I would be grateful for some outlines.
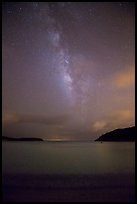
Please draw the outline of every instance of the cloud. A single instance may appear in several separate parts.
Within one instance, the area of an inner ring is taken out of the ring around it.
[[[135,69],[132,65],[130,68],[125,71],[119,73],[115,75],[114,80],[113,78],[113,83],[117,88],[121,89],[125,89],[130,87],[134,85],[135,83]]]
[[[4,115],[2,119],[2,124],[5,125],[14,124],[19,122],[20,120],[20,118],[18,117],[19,116],[14,113],[8,113],[4,114]]]
[[[93,124],[91,129],[95,132],[99,132],[103,133],[117,128],[122,128],[134,125],[135,117],[134,112],[130,110],[118,110],[120,111],[116,111],[112,112],[104,117],[103,119],[98,120],[95,122]]]
[[[39,123],[47,125],[57,125],[64,124],[67,120],[68,122],[68,116],[64,115],[57,116],[51,117],[42,116],[38,116],[24,115],[26,116],[21,116],[20,121],[20,122],[29,123]]]
[[[96,131],[104,129],[104,127],[108,124],[104,121],[96,121],[93,125],[93,129]]]
[[[116,111],[110,114],[110,118],[113,119],[115,119],[119,120],[123,122],[128,120],[128,121],[133,119],[134,118],[134,114],[133,111],[129,110],[119,110],[121,111]]]
[[[59,126],[65,123],[69,120],[69,117],[66,115],[62,115],[51,117],[44,116],[38,115],[23,115],[12,113],[7,113],[5,114],[4,115],[2,121],[3,125],[10,125],[18,123],[34,123],[52,126]]]

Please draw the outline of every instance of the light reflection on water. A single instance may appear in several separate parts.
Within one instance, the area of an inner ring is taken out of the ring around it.
[[[96,142],[36,142],[2,142],[2,173],[16,173],[51,174],[89,174],[120,173],[134,173],[135,169],[135,142],[102,142],[104,143]]]

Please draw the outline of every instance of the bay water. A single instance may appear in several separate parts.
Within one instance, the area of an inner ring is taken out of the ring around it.
[[[110,173],[115,174],[135,174],[135,142],[102,142],[104,143],[96,142],[14,142],[2,141],[2,173],[7,174],[41,174],[52,174],[50,175],[59,174],[89,174],[106,174]]]

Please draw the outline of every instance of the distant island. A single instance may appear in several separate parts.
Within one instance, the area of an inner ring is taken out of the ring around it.
[[[2,136],[2,140],[5,141],[43,141],[43,139],[39,138],[16,138],[10,137]]]
[[[94,141],[135,141],[135,126],[132,127],[120,129],[117,129],[104,134]]]

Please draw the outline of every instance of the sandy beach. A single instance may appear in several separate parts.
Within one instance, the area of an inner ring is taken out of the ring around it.
[[[106,174],[108,175],[3,175],[3,202],[135,202],[135,192],[134,175],[124,174],[126,175]]]

